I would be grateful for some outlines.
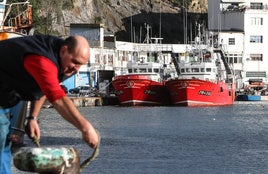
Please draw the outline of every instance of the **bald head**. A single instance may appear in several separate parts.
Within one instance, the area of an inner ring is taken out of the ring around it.
[[[75,53],[80,55],[80,53],[85,56],[82,57],[86,57],[89,58],[90,52],[90,47],[88,42],[85,37],[77,35],[73,36],[71,36],[66,39],[63,44],[67,46],[69,54],[70,53]],[[79,52],[80,51],[82,52]]]
[[[66,39],[63,44],[60,51],[60,55],[62,63],[62,65],[65,75],[69,76],[70,75],[77,72],[81,66],[82,65],[86,64],[89,60],[90,54],[90,47],[88,41],[82,36],[77,35],[75,36],[71,36]]]
[[[82,59],[85,59],[83,60],[84,62],[85,65],[88,61],[90,56],[90,47],[88,42],[85,37],[80,36],[76,35],[78,36],[74,36],[74,37],[77,42],[77,44],[74,50],[75,54]]]

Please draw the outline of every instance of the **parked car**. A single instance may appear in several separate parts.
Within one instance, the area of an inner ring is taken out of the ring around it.
[[[91,87],[89,86],[78,86],[78,87],[70,89],[69,92],[69,93],[74,94],[84,95],[88,95],[91,91]]]

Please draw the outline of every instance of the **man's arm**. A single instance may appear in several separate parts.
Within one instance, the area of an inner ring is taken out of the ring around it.
[[[38,116],[41,109],[46,100],[46,96],[41,97],[39,100],[33,101],[31,102],[30,113],[31,116],[35,116],[36,118]]]
[[[59,113],[62,117],[72,124],[82,132],[82,134],[83,140],[93,148],[96,148],[99,142],[98,136],[94,128],[90,122],[83,116],[81,114],[70,99],[66,96],[57,100],[52,103],[54,107]]]
[[[46,99],[46,97],[45,96],[41,97],[39,100],[33,101],[31,101],[30,114],[30,116],[35,117],[36,117],[36,119],[29,119],[27,120],[28,122],[28,126],[27,124],[29,131],[28,133],[27,131],[27,133],[30,138],[34,138],[36,135],[36,137],[39,141],[40,137],[40,130],[37,120],[37,118],[43,105]]]
[[[66,96],[59,99],[52,103],[54,107],[59,113],[63,118],[72,124],[81,131],[83,139],[83,140],[93,148],[96,148],[99,142],[98,136],[94,128],[88,120],[83,116],[81,114],[74,105],[72,101]],[[44,96],[38,100],[31,102],[31,106],[30,115],[34,117],[38,117],[40,111],[46,99],[46,97]],[[30,135],[29,135],[32,139],[35,135],[39,140],[40,138],[40,131],[38,123],[36,119],[30,119],[28,124],[30,131]]]
[[[24,64],[25,68],[30,75],[34,78],[40,87],[42,91],[53,105],[56,110],[58,111],[61,116],[72,124],[82,132],[83,140],[87,143],[93,148],[97,147],[98,141],[99,141],[98,136],[94,128],[89,121],[87,121],[85,117],[81,115],[73,103],[66,95],[59,83],[58,76],[58,70],[54,63],[50,60],[44,57],[37,55],[29,55],[24,59]],[[42,99],[34,103],[34,109],[32,110],[32,114],[39,113],[42,105]]]

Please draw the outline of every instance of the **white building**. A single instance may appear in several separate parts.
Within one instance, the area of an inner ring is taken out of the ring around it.
[[[252,82],[261,81],[268,84],[268,48],[267,50],[268,42],[268,34],[267,30],[268,26],[268,0],[208,0],[208,20],[209,30],[214,32],[212,33],[217,36],[218,44],[220,44],[225,48],[229,63],[233,66],[238,79],[241,74],[241,87],[243,82],[246,86]]]

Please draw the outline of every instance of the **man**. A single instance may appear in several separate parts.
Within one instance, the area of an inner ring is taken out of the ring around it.
[[[0,42],[1,61],[0,66],[0,151],[0,174],[7,174],[11,173],[11,161],[10,142],[7,137],[9,132],[9,109],[16,105],[20,100],[31,101],[30,117],[27,117],[28,121],[29,137],[40,139],[40,131],[37,120],[41,108],[46,99],[50,101],[61,116],[81,131],[83,140],[93,148],[96,148],[98,143],[98,136],[92,124],[83,117],[70,99],[66,95],[60,84],[66,78],[77,72],[82,65],[88,62],[90,54],[90,48],[86,39],[81,36],[71,36],[65,40],[52,36],[36,35],[5,40]]]

